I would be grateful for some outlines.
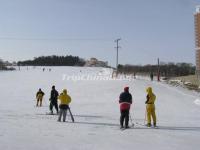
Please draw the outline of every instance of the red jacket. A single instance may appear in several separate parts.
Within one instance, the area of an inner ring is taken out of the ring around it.
[[[129,110],[131,105],[132,104],[127,102],[123,102],[121,103],[120,104],[120,110]]]

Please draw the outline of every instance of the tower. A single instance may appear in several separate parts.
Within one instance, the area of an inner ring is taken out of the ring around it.
[[[198,77],[199,80],[200,78],[200,6],[196,6],[196,11],[194,15],[195,31],[195,43],[196,59],[196,73]]]

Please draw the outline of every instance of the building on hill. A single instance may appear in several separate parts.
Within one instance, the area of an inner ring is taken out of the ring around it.
[[[99,61],[99,60],[95,58],[91,58],[90,60],[86,61],[86,62],[85,66],[88,67],[108,67],[108,62],[106,61],[107,62],[101,61]]]
[[[6,66],[13,66],[13,64],[8,61],[5,61],[4,64]]]
[[[7,61],[4,61],[0,59],[0,70],[15,70],[15,68],[11,67],[13,65]]]

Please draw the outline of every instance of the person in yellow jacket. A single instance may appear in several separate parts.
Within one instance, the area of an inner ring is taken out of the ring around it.
[[[151,121],[151,116],[153,120],[153,124],[155,128],[156,126],[156,118],[155,107],[155,103],[154,105],[156,98],[156,97],[154,93],[152,92],[152,88],[150,87],[149,86],[146,90],[147,94],[146,99],[147,99],[145,103],[146,104],[146,108],[147,114],[146,112],[147,116],[147,126],[150,127],[152,126]]]
[[[67,94],[67,90],[65,88],[61,94],[60,94],[58,98],[60,101],[60,106],[59,104],[60,112],[58,119],[59,123],[61,120],[62,115],[63,117],[63,122],[65,122],[67,113],[67,111],[69,108],[69,104],[71,101],[71,97]]]
[[[42,104],[43,97],[45,94],[40,88],[39,90],[36,94],[37,104],[36,105],[37,107],[40,106],[41,108]],[[40,103],[41,104],[39,104],[39,103]]]

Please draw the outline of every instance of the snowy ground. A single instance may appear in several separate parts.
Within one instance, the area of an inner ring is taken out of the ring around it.
[[[0,118],[0,150],[11,150],[15,149],[24,150],[67,150],[120,150],[124,149],[129,150],[135,149],[144,150],[150,149],[155,150],[197,150],[200,146],[200,101],[197,93],[180,88],[176,88],[163,83],[151,82],[142,78],[130,81],[126,80],[122,81],[68,81],[66,77],[74,75],[84,75],[84,79],[89,76],[104,76],[109,78],[112,71],[108,69],[98,68],[88,68],[54,67],[50,73],[47,69],[43,72],[41,66],[34,69],[32,67],[24,68],[20,71],[6,72],[0,72],[0,87],[1,91]],[[130,92],[133,94],[134,104],[131,110],[131,116],[134,122],[144,123],[145,105],[144,106],[145,96],[145,87],[152,86],[157,97],[156,107],[159,129],[150,129],[140,125],[136,124],[134,129],[129,129],[123,131],[119,130],[119,114],[118,97],[124,86],[130,86]],[[69,93],[73,99],[71,107],[76,122],[73,124],[68,116],[68,123],[57,122],[57,115],[52,116],[44,115],[48,112],[49,96],[52,84],[60,91],[64,88],[68,89]],[[35,97],[38,88],[42,88],[45,93],[44,106],[41,108],[34,107],[36,102]]]

